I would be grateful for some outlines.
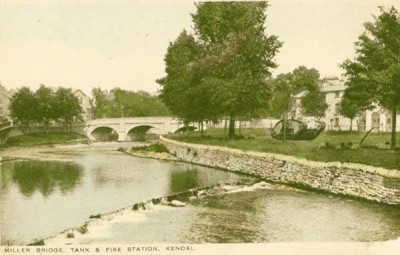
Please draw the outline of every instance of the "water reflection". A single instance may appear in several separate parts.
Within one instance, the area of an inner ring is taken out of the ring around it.
[[[0,204],[4,206],[0,214],[0,226],[2,237],[2,243],[16,244],[29,242],[36,238],[41,238],[53,235],[67,228],[82,225],[90,215],[110,212],[141,201],[185,191],[191,188],[210,186],[219,183],[230,182],[234,183],[251,179],[251,178],[209,168],[176,162],[170,162],[132,157],[113,151],[81,151],[80,157],[71,157],[74,163],[41,161],[7,162],[0,164],[2,188],[0,194]]]
[[[12,181],[18,184],[19,189],[24,196],[31,197],[36,191],[40,192],[43,196],[48,197],[53,192],[58,189],[63,193],[64,193],[72,189],[78,184],[81,177],[82,171],[81,167],[79,165],[70,163],[50,162],[29,161],[20,161],[14,162],[4,169],[3,168],[2,174],[10,176]]]
[[[213,243],[230,243],[253,242],[256,240],[256,236],[261,235],[259,227],[263,223],[259,221],[258,213],[259,214],[263,212],[259,209],[261,205],[256,203],[258,198],[255,196],[249,196],[247,192],[242,192],[240,193],[219,195],[202,200],[195,200],[194,205],[203,208],[208,208],[208,210],[200,210],[195,218],[196,220],[191,223],[190,228],[185,239],[189,240],[189,242],[198,243],[210,242]],[[227,199],[227,195],[229,197],[234,197],[234,199]]]
[[[197,171],[194,171],[190,172],[175,172],[171,173],[171,178],[170,189],[172,193],[176,193],[185,190],[191,189],[198,186],[198,173]]]

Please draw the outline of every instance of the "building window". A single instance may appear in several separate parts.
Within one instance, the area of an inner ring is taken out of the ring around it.
[[[335,98],[339,98],[340,96],[340,91],[336,91],[335,94]]]
[[[335,118],[334,121],[334,127],[339,127],[339,118]]]
[[[337,103],[335,104],[334,113],[335,117],[336,116],[340,115],[340,105],[341,104]]]
[[[372,116],[372,127],[375,128],[379,128],[380,124],[380,116],[378,112],[373,112],[371,118]]]

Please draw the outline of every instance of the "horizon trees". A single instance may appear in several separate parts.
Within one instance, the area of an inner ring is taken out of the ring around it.
[[[82,111],[78,98],[75,96],[70,88],[59,88],[55,91],[45,85],[41,84],[40,88],[33,92],[27,87],[22,87],[12,96],[10,106],[11,117],[20,122],[24,127],[28,128],[35,124],[43,127],[46,129],[50,124],[53,121],[64,124],[67,131],[70,131],[70,125],[74,118],[79,118]]]
[[[176,41],[170,44],[165,59],[167,76],[157,81],[162,87],[160,96],[174,114],[186,121],[211,121],[225,117],[229,119],[229,138],[235,137],[235,119],[248,118],[258,116],[271,97],[266,79],[272,75],[270,69],[276,67],[274,57],[282,43],[278,41],[277,36],[266,36],[265,29],[267,2],[206,2],[196,4],[197,10],[192,16],[195,32],[195,36],[182,32]],[[183,109],[179,108],[181,104]]]
[[[92,93],[94,104],[92,111],[95,118],[102,118],[106,117],[110,118],[131,117],[161,116],[168,116],[169,112],[165,105],[159,100],[157,96],[152,96],[148,93],[144,91],[138,91],[136,92],[115,88],[109,92],[100,88],[93,88]]]
[[[376,102],[392,112],[392,120],[391,149],[396,149],[396,123],[397,111],[400,106],[400,16],[397,10],[393,6],[386,11],[383,7],[379,7],[381,14],[374,18],[374,22],[368,22],[364,24],[365,30],[359,37],[355,45],[356,55],[353,60],[347,59],[341,66],[344,70],[348,80],[347,84],[351,90],[346,94],[351,100],[361,96],[364,100],[356,101],[360,106],[364,106],[366,102]]]

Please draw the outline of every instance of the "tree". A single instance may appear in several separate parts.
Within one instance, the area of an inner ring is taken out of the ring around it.
[[[36,97],[37,103],[37,107],[35,117],[36,115],[36,121],[41,122],[42,122],[45,127],[49,126],[49,121],[57,119],[57,114],[55,110],[55,97],[54,93],[51,88],[45,86],[45,85],[41,84],[39,88],[35,93],[34,96]]]
[[[396,149],[396,124],[397,110],[400,105],[400,16],[397,10],[393,7],[387,10],[380,6],[381,13],[378,17],[374,17],[374,21],[365,23],[365,32],[359,36],[358,40],[355,44],[356,52],[356,57],[352,60],[348,59],[341,65],[349,81],[349,86],[355,86],[355,90],[362,91],[367,94],[369,99],[378,103],[391,111],[392,117],[391,149]]]
[[[71,89],[63,88],[61,87],[56,90],[54,101],[54,108],[55,117],[63,122],[66,127],[67,131],[71,130],[70,126],[74,118],[81,118],[80,114],[82,113],[82,108],[77,97],[73,93]]]
[[[321,81],[319,80],[320,74],[315,68],[308,68],[304,66],[299,66],[289,73],[283,74],[279,74],[276,78],[271,81],[272,95],[272,99],[270,105],[270,114],[273,116],[278,117],[288,112],[290,109],[291,96],[295,95],[303,91],[307,91],[307,94],[302,98],[301,103],[303,113],[312,116],[320,117],[324,115],[327,107],[328,107],[325,101],[325,96],[321,91],[320,85]]]
[[[71,123],[74,117],[78,117],[82,110],[77,97],[73,94],[71,89],[59,88],[55,93],[51,88],[41,85],[39,89],[34,94],[29,88],[25,87],[18,90],[13,96],[11,100],[10,111],[11,109],[11,116],[22,124],[22,126],[28,128],[34,124],[44,127],[46,132],[51,121],[58,122],[62,121],[67,126]]]
[[[93,88],[92,90],[92,94],[94,101],[94,106],[92,110],[93,111],[93,115],[95,118],[99,118],[110,117],[110,116],[109,101],[108,95],[106,91],[102,91],[101,88]]]
[[[325,94],[318,89],[314,89],[309,91],[301,100],[303,112],[306,115],[310,116],[321,117],[325,115],[325,111],[328,106],[326,102],[325,101]]]
[[[95,118],[102,118],[106,117],[110,118],[131,117],[160,116],[167,116],[170,114],[167,108],[160,100],[157,96],[151,96],[149,93],[141,91],[136,92],[115,88],[110,91],[103,91],[99,88],[94,88],[92,92],[95,104],[93,111]]]
[[[350,134],[352,131],[353,119],[356,117],[359,111],[359,108],[357,104],[353,102],[350,98],[346,97],[343,97],[342,101],[340,103],[340,109],[341,115],[342,115],[349,118],[350,120]]]
[[[10,104],[10,115],[22,124],[22,126],[27,127],[34,121],[36,120],[37,108],[37,101],[35,97],[33,92],[27,87],[22,87],[12,96]]]
[[[347,81],[348,88],[346,89],[342,99],[339,105],[341,114],[346,117],[350,118],[350,132],[352,132],[352,128],[353,120],[360,112],[365,110],[375,108],[369,98],[369,92],[362,88],[362,84],[351,84]]]
[[[233,137],[235,130],[235,119],[243,117],[253,117],[259,115],[260,109],[266,107],[270,94],[266,80],[271,74],[270,69],[276,67],[274,57],[281,45],[276,36],[266,36],[265,27],[267,2],[205,2],[197,4],[197,12],[192,15],[195,31],[203,50],[199,59],[194,65],[194,69],[200,76],[205,89],[212,91],[215,107],[219,115],[230,117],[229,137]]]
[[[195,71],[194,65],[200,56],[201,49],[199,44],[196,41],[192,34],[188,34],[184,29],[180,34],[176,40],[170,44],[164,59],[165,61],[167,76],[156,81],[163,87],[160,94],[161,100],[166,104],[173,114],[184,120],[186,125],[190,122],[201,122],[215,118],[215,100],[211,100],[213,94],[209,84],[201,82],[200,73]]]

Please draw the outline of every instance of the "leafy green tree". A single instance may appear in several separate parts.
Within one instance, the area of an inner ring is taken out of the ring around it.
[[[306,115],[310,116],[321,117],[325,115],[325,111],[328,106],[326,102],[325,101],[325,94],[318,89],[313,89],[303,97],[301,101],[302,105],[303,113]]]
[[[281,116],[290,110],[291,96],[295,95],[303,91],[307,91],[307,94],[301,99],[301,104],[304,114],[312,116],[320,117],[324,115],[327,107],[328,107],[325,101],[325,95],[321,92],[319,74],[318,70],[312,68],[308,68],[304,66],[300,66],[289,73],[281,74],[271,81],[272,95],[272,99],[270,103],[270,115],[277,117]]]
[[[45,86],[45,85],[41,84],[38,90],[36,90],[35,95],[37,103],[37,108],[35,116],[36,116],[36,121],[41,122],[46,127],[48,126],[50,121],[53,120],[57,119],[57,113],[55,109],[55,97],[54,93],[51,88]]]
[[[192,34],[188,34],[184,29],[180,34],[176,40],[170,44],[164,59],[166,67],[165,69],[167,76],[156,81],[162,86],[160,96],[161,100],[166,104],[173,114],[184,120],[187,125],[190,122],[196,121],[200,122],[211,117],[213,114],[209,105],[213,102],[206,98],[212,95],[206,91],[205,86],[200,82],[199,75],[195,72],[193,67],[196,60],[199,58],[201,49]]]
[[[38,104],[33,92],[27,87],[22,87],[12,96],[10,106],[10,113],[13,118],[22,124],[23,127],[29,127],[32,122],[36,121],[36,117],[38,109]]]
[[[273,59],[281,45],[276,36],[266,36],[265,27],[267,2],[205,2],[197,4],[197,12],[192,15],[196,34],[203,49],[199,59],[194,65],[195,72],[200,76],[205,91],[210,90],[214,96],[213,98],[217,104],[214,108],[221,116],[229,116],[230,120],[229,131],[229,137],[233,137],[235,130],[235,119],[243,117],[251,117],[259,115],[261,109],[265,107],[270,97],[270,93],[266,80],[271,74],[270,69],[277,67]]]
[[[293,93],[291,85],[291,74],[290,73],[286,74],[279,74],[275,79],[270,79],[270,83],[271,93],[272,97],[268,104],[267,115],[278,118],[282,117],[282,115],[287,113],[290,109],[290,100]]]
[[[115,88],[110,91],[103,91],[99,88],[96,88],[92,91],[95,103],[93,110],[94,118],[109,118],[132,117],[161,116],[167,116],[170,114],[167,108],[160,100],[157,96],[152,96],[148,93],[143,91],[136,92],[124,90],[119,88]]]
[[[60,88],[55,92],[50,88],[43,85],[41,85],[39,89],[34,93],[28,88],[24,87],[18,90],[13,96],[11,100],[10,111],[11,109],[11,116],[16,120],[20,122],[23,127],[28,128],[34,124],[38,124],[45,128],[45,132],[51,121],[62,122],[67,126],[72,122],[75,117],[79,117],[82,110],[78,100],[71,90],[72,89]]]
[[[341,114],[346,117],[350,118],[350,132],[352,132],[352,128],[353,120],[360,112],[365,110],[374,108],[373,102],[370,99],[369,92],[363,89],[362,90],[363,84],[353,84],[349,85],[349,82],[347,82],[348,88],[346,89],[342,99],[339,106]]]
[[[349,81],[349,86],[356,86],[357,90],[367,93],[370,100],[378,103],[392,112],[392,125],[391,146],[392,150],[396,148],[396,124],[397,110],[400,105],[400,16],[397,10],[393,6],[387,10],[380,6],[381,15],[374,17],[374,21],[365,23],[365,31],[359,36],[358,40],[355,44],[356,52],[356,57],[352,60],[347,59],[341,66],[342,66]]]
[[[109,103],[110,100],[106,91],[102,91],[101,88],[93,88],[92,90],[92,94],[94,101],[94,106],[92,110],[94,118],[100,118],[109,117],[110,114]]]
[[[71,131],[71,124],[75,118],[81,118],[82,108],[77,97],[75,96],[70,88],[63,88],[61,87],[56,90],[54,101],[54,109],[55,117],[63,122],[66,127],[67,131]]]

